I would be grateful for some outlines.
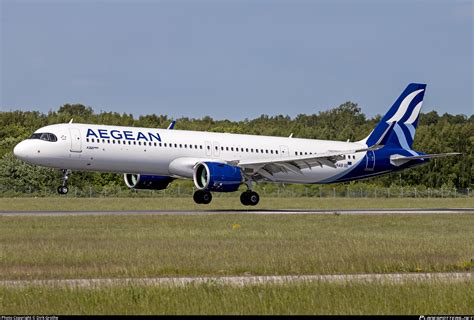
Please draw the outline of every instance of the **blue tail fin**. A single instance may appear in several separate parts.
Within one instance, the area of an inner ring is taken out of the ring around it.
[[[403,148],[404,149],[411,150],[417,126],[426,86],[426,84],[411,83],[407,87],[384,116],[371,133],[365,140],[367,145],[370,146],[377,144],[383,137],[391,126],[393,126],[392,132],[386,141],[386,145],[390,145]]]

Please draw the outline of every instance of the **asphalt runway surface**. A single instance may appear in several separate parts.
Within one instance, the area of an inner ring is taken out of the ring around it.
[[[298,215],[302,214],[319,215],[384,215],[437,214],[474,214],[474,208],[443,208],[437,209],[374,209],[352,210],[338,210],[286,209],[277,210],[269,209],[268,210],[262,209],[232,210],[164,210],[142,211],[50,211],[0,211],[0,216],[90,216],[100,216],[143,215],[212,215],[235,214],[258,215]]]
[[[361,274],[339,275],[294,275],[272,276],[234,276],[212,277],[172,277],[150,278],[113,278],[91,279],[73,279],[31,280],[6,280],[0,281],[0,286],[11,287],[43,286],[58,287],[92,287],[126,285],[165,286],[183,286],[195,284],[221,284],[239,286],[262,284],[276,284],[306,282],[320,282],[343,283],[351,282],[364,283],[397,283],[438,281],[449,282],[472,281],[472,273],[466,272],[459,272],[457,273],[402,273],[380,274]]]

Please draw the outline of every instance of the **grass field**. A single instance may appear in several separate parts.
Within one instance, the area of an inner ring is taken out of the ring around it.
[[[207,275],[268,275],[405,272],[468,271],[473,267],[471,260],[474,256],[474,214],[458,214],[362,216],[334,215],[248,215],[242,214],[174,216],[118,216],[0,217],[0,279],[50,279],[73,278],[180,276]]]
[[[320,198],[316,197],[286,198],[270,198],[262,197],[259,205],[252,207],[246,207],[241,205],[238,194],[234,197],[215,197],[210,205],[196,205],[191,197],[183,198],[164,197],[148,198],[75,198],[71,197],[63,198],[58,197],[44,198],[0,198],[0,210],[23,210],[27,211],[58,210],[70,211],[81,210],[183,210],[256,209],[358,209],[381,208],[474,208],[474,198],[346,198]]]
[[[254,285],[241,288],[225,285],[200,284],[183,287],[158,287],[136,286],[89,288],[55,288],[33,287],[18,289],[0,287],[0,310],[5,314],[183,314],[413,314],[417,315],[430,314],[474,314],[474,283],[470,281],[458,283],[411,283],[402,285],[373,283],[369,284],[354,283],[342,284],[320,283],[309,283],[278,285]]]

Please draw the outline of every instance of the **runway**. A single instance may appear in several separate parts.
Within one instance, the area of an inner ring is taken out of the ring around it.
[[[43,286],[58,287],[91,287],[129,285],[162,286],[183,286],[197,284],[214,284],[239,286],[263,284],[279,284],[305,282],[327,282],[344,284],[349,282],[368,283],[396,283],[417,282],[438,281],[449,282],[472,281],[472,273],[460,273],[403,273],[381,274],[361,274],[339,275],[295,275],[273,276],[235,276],[213,277],[172,277],[150,278],[114,278],[92,279],[30,280],[8,280],[0,281],[0,286],[9,287]]]
[[[434,208],[432,209],[374,209],[352,210],[329,210],[325,209],[321,210],[295,209],[268,210],[264,209],[236,210],[164,210],[142,211],[52,211],[0,211],[0,216],[101,216],[144,215],[217,215],[234,214],[257,215],[336,215],[411,215],[434,214],[474,214],[474,208]]]

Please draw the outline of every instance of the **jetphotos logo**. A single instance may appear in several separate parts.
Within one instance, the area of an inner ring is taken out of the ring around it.
[[[421,315],[420,317],[419,315],[419,320],[474,320],[474,316],[433,316],[427,316]]]

